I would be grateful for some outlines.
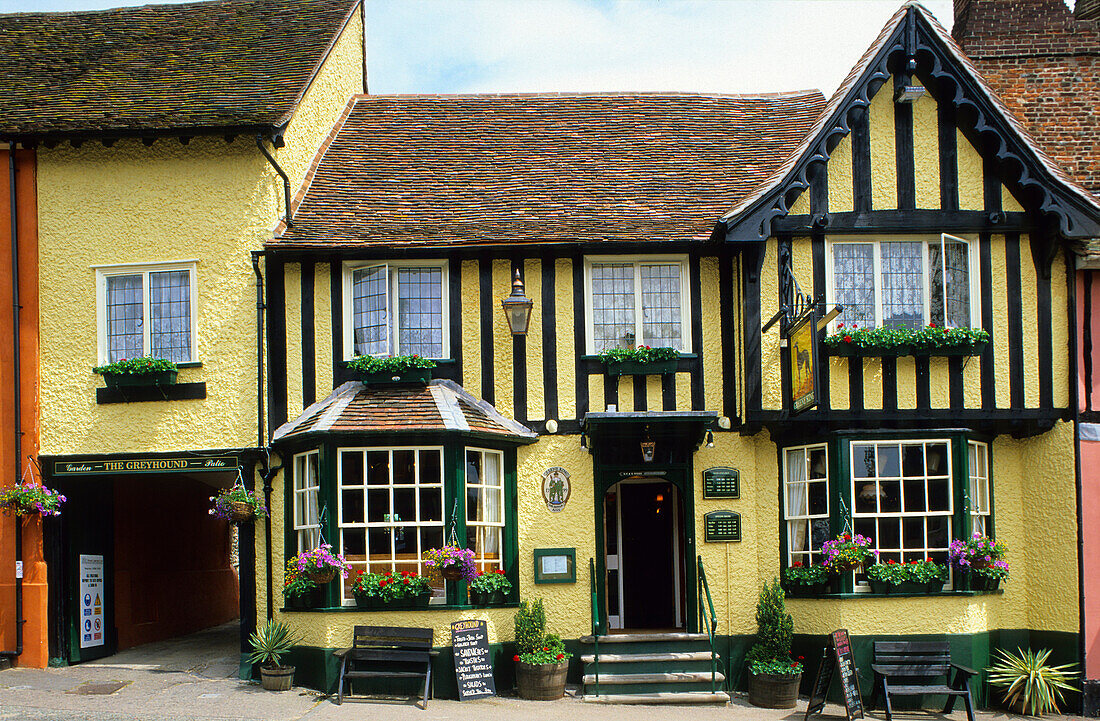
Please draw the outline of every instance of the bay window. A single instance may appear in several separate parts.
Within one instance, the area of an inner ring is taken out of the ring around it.
[[[779,452],[782,463],[782,506],[786,565],[821,565],[821,544],[847,530],[873,539],[871,547],[881,561],[902,563],[927,559],[946,565],[951,541],[977,532],[992,536],[990,444],[967,437],[967,433],[956,431],[922,433],[904,432],[851,434],[839,433],[823,444],[786,447]],[[868,591],[862,574],[848,574],[841,582],[847,590]]]
[[[344,293],[345,321],[345,356],[349,358],[360,355],[384,356],[389,355],[416,355],[436,359],[449,357],[448,310],[446,301],[447,272],[446,263],[430,261],[395,262],[345,267]]]
[[[642,260],[624,260],[616,258],[589,258],[585,260],[588,331],[588,353],[595,354],[612,348],[632,348],[639,345],[654,347],[672,347],[682,352],[689,352],[688,309],[686,274],[686,260],[682,258],[649,258]]]
[[[915,329],[931,324],[939,326],[970,328],[977,316],[973,303],[978,297],[974,284],[970,243],[962,238],[942,234],[934,239],[901,238],[890,240],[836,240],[831,243],[831,301],[845,308],[837,322],[862,327],[906,327]]]

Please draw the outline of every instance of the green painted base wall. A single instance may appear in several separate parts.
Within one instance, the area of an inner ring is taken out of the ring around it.
[[[970,682],[976,705],[983,708],[992,705],[984,670],[990,663],[995,648],[1054,649],[1049,662],[1053,664],[1077,662],[1078,634],[1063,632],[1030,631],[1025,628],[948,636],[954,662],[974,669],[980,674]],[[295,684],[330,693],[335,693],[340,663],[329,648],[296,647],[285,662],[296,666]],[[727,676],[727,688],[739,691],[747,690],[748,676],[744,658],[753,641],[754,636],[721,636],[716,639],[721,671]],[[873,676],[871,667],[874,640],[942,640],[945,636],[927,635],[883,635],[873,636],[852,636],[851,640],[864,704],[870,704],[873,690]],[[804,696],[809,694],[828,641],[828,636],[795,634],[792,646],[792,656],[803,656],[805,667],[800,691]],[[435,698],[456,699],[458,695],[451,647],[439,648],[433,667],[434,693]],[[498,692],[508,694],[514,687],[514,645],[508,643],[489,645]],[[580,654],[591,652],[591,648],[573,640],[565,643],[572,655],[568,676],[569,683],[580,684],[583,673]],[[356,693],[369,692],[420,695],[416,681],[406,683],[390,681],[373,689],[357,687]],[[907,706],[904,699],[899,700],[898,708],[943,707],[945,698],[924,697]],[[840,704],[839,685],[834,679],[829,701]],[[1075,710],[1080,702],[1075,694],[1067,699],[1067,710]],[[253,677],[258,677],[258,671],[253,669]]]

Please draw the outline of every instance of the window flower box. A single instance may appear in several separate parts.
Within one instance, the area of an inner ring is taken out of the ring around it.
[[[967,356],[980,355],[988,344],[990,337],[987,332],[979,328],[949,328],[939,327],[934,324],[916,329],[905,327],[860,328],[853,326],[847,328],[840,322],[835,333],[828,336],[823,341],[830,355],[841,357],[899,357],[908,355],[919,356]]]
[[[871,346],[862,347],[851,344],[842,344],[829,349],[830,355],[838,357],[900,357],[915,354],[909,345],[900,345],[891,347]]]
[[[431,368],[435,367],[435,362],[417,355],[384,357],[358,356],[348,362],[347,367],[358,374],[363,384],[427,384],[431,379]]]
[[[290,593],[285,596],[285,608],[292,610],[305,610],[321,608],[325,607],[325,589],[322,587],[313,587],[298,593]]]
[[[892,583],[885,581],[870,579],[869,584],[873,593],[882,595],[921,594],[929,593],[930,588],[930,583],[914,581],[905,581],[897,583]],[[942,587],[942,582],[938,582],[937,586]]]
[[[988,345],[988,342],[981,341],[955,346],[932,348],[914,348],[911,355],[918,356],[932,356],[955,357],[980,356]]]
[[[178,367],[171,361],[164,359],[148,357],[141,357],[130,359],[122,359],[106,365],[93,368],[93,372],[103,375],[107,387],[112,388],[125,387],[175,385],[178,373]]]
[[[639,346],[635,348],[614,348],[605,350],[598,354],[598,359],[606,364],[608,376],[636,375],[658,375],[675,373],[680,355],[677,349],[670,347],[652,348],[648,346]]]

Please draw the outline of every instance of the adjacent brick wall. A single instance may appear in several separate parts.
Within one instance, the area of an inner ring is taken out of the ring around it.
[[[1100,193],[1100,20],[1083,20],[1082,16],[1094,17],[1100,7],[1100,0],[1078,0],[1077,18],[1063,0],[954,0],[955,22],[952,34],[998,94],[1025,123],[1032,134],[1058,162],[1094,193]]]

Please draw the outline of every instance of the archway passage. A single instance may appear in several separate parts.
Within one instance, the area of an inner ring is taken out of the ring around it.
[[[683,503],[675,486],[667,481],[641,477],[618,482],[605,495],[606,594],[609,628],[631,630],[682,629],[685,621],[685,580]]]

